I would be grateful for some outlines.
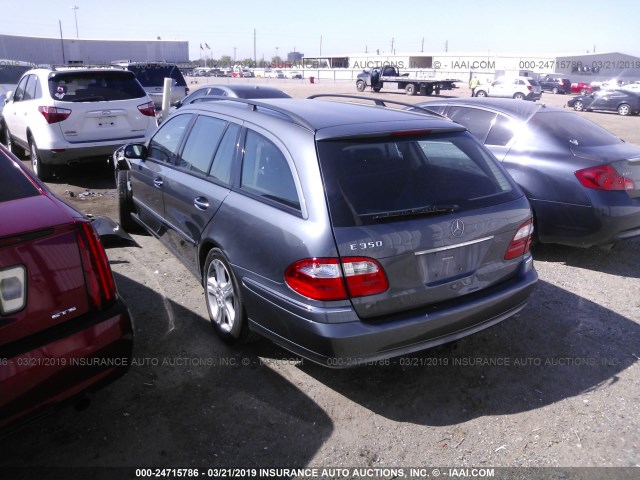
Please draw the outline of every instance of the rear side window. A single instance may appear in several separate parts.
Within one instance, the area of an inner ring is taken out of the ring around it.
[[[18,166],[4,157],[4,155],[0,155],[0,178],[2,178],[2,188],[0,188],[0,203],[23,198],[40,195],[40,193],[33,183],[29,180]]]
[[[469,131],[471,133],[482,142],[484,142],[491,127],[496,117],[495,113],[490,111],[473,108],[463,107],[451,107],[448,113],[448,117],[452,120],[466,127]]]
[[[334,226],[345,227],[370,224],[388,220],[390,214],[428,207],[454,207],[456,211],[475,209],[511,200],[520,196],[519,191],[493,157],[474,139],[466,131],[397,139],[363,140],[332,140],[317,142],[325,189]]]
[[[241,188],[264,198],[275,201],[296,209],[300,209],[300,203],[298,198],[294,179],[286,159],[276,145],[260,134],[249,130],[246,137],[241,180]]]
[[[110,101],[146,98],[146,93],[130,72],[104,70],[106,71],[78,71],[56,72],[49,77],[49,90],[51,97],[59,101],[78,102]]]

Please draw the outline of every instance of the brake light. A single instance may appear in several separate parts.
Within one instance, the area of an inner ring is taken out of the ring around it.
[[[533,86],[529,85],[528,84],[527,88],[530,92],[531,91],[533,90]]]
[[[71,114],[72,110],[68,109],[48,106],[39,106],[38,110],[44,117],[48,124],[57,123],[66,120]]]
[[[116,288],[111,269],[105,251],[95,230],[89,222],[79,220],[76,224],[76,233],[88,292],[91,304],[95,308],[102,308],[105,304],[114,300],[116,295]]]
[[[384,271],[379,263],[371,258],[359,257],[344,257],[341,262],[338,258],[323,258],[303,259],[291,265],[285,272],[285,279],[288,286],[302,295],[315,300],[327,301],[340,300],[377,294],[386,291],[388,287],[388,282]]]
[[[582,185],[587,188],[602,190],[618,191],[623,190],[635,190],[636,188],[633,180],[620,175],[611,165],[603,165],[575,171],[575,174]]]
[[[529,251],[531,246],[532,236],[534,228],[532,220],[531,219],[521,225],[512,239],[506,251],[504,258],[506,261],[523,255]]]
[[[137,107],[140,112],[144,115],[147,116],[154,117],[156,116],[156,112],[155,105],[153,101],[150,101]]]

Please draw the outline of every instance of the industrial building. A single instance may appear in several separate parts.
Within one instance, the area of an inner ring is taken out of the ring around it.
[[[146,61],[164,61],[180,64],[185,64],[189,62],[189,50],[187,41],[150,40],[97,40],[37,37],[0,34],[0,58],[6,60],[13,60],[24,61],[36,64],[63,64],[67,63],[84,64],[108,64],[113,61],[119,60]]]

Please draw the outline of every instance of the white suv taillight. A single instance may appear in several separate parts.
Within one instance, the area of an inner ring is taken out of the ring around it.
[[[304,259],[294,263],[285,271],[285,279],[288,286],[303,296],[316,300],[325,301],[332,301],[365,296],[381,293],[388,289],[388,283],[387,278],[381,265],[373,259],[364,257],[344,257],[341,262],[338,258],[322,258]]]
[[[150,101],[137,107],[140,112],[144,115],[146,116],[155,117],[156,115],[156,111],[155,106],[153,101]]]
[[[523,255],[529,251],[531,246],[532,236],[534,228],[532,220],[529,220],[521,225],[514,236],[509,245],[505,254],[504,259],[509,260]]]
[[[43,115],[49,125],[50,124],[57,123],[66,120],[71,114],[72,110],[68,109],[48,106],[39,106],[38,111]]]
[[[20,265],[0,270],[0,314],[4,315],[13,313],[19,311],[25,306],[26,298],[26,271],[24,266]]]

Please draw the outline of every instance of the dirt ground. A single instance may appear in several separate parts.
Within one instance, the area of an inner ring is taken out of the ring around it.
[[[134,468],[269,468],[520,467],[493,478],[596,478],[638,478],[640,469],[572,470],[564,467],[640,467],[640,240],[626,241],[610,251],[539,245],[533,254],[540,281],[529,305],[517,317],[451,345],[392,360],[388,366],[369,366],[347,370],[330,370],[308,362],[264,340],[236,350],[218,341],[208,321],[202,288],[191,274],[151,236],[135,235],[140,246],[108,250],[117,285],[135,320],[136,341],[133,366],[126,376],[96,394],[90,407],[80,412],[68,407],[1,440],[0,469],[27,477],[31,467],[41,467],[37,478],[62,478],[56,467],[129,467],[108,478],[135,478]],[[54,191],[87,213],[101,213],[117,218],[114,179],[106,167],[76,169],[50,185]],[[336,83],[262,79],[222,81],[254,81],[279,86],[296,98],[316,93],[357,93],[352,82]],[[628,141],[640,145],[640,118],[597,113],[582,113]],[[426,99],[388,91],[383,97],[412,103]],[[544,94],[542,102],[562,106],[569,96]],[[444,94],[466,96],[470,91],[465,87]],[[541,472],[521,467],[554,467]]]

